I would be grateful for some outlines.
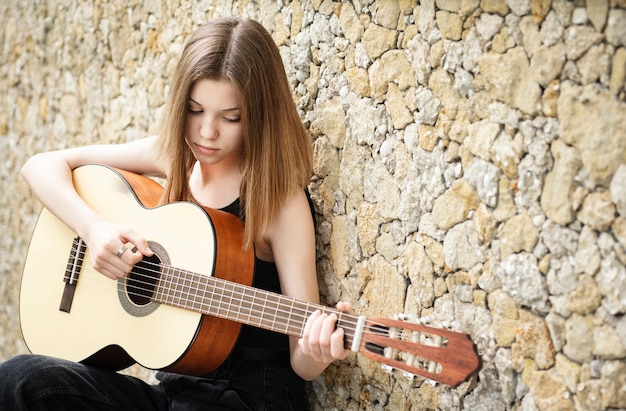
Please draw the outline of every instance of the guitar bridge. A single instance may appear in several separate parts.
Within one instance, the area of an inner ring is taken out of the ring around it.
[[[63,279],[66,284],[65,285],[61,299],[59,310],[68,313],[70,312],[73,300],[79,275],[82,268],[82,264],[84,260],[86,248],[86,244],[80,237],[76,237],[73,241],[67,265],[65,274]]]

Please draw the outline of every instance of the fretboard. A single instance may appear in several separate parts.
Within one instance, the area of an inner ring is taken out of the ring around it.
[[[217,317],[292,336],[301,337],[307,320],[316,310],[326,313],[334,313],[338,316],[337,327],[343,327],[345,335],[345,347],[350,348],[352,344],[358,317],[332,308],[301,301],[279,294],[225,280],[191,272],[168,266],[162,266],[161,274],[152,299],[157,302]]]

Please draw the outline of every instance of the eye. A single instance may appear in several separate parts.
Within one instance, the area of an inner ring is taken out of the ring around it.
[[[238,117],[224,117],[224,120],[230,123],[238,123],[240,121],[240,117],[236,116]]]
[[[201,109],[195,108],[188,106],[187,109],[188,113],[191,114],[200,114],[204,111]]]

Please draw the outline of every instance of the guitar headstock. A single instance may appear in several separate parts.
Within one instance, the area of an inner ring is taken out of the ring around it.
[[[365,356],[390,368],[401,370],[409,374],[416,375],[452,386],[456,386],[463,382],[478,369],[480,361],[474,345],[467,334],[446,329],[434,327],[410,321],[405,315],[395,319],[372,318],[365,321],[362,335],[358,351]]]

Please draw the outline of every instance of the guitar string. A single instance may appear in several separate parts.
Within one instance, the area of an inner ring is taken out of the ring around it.
[[[377,354],[378,357],[383,356],[395,362],[397,367],[407,371],[419,374],[419,370],[425,370],[426,366],[420,362],[420,354],[426,345],[423,340],[418,342],[414,339],[407,341],[396,331],[394,336],[390,331],[387,323],[375,320],[368,319],[368,326],[361,329],[361,339],[365,344],[369,342],[379,346],[383,349],[385,348],[378,339],[373,339],[369,336],[377,337],[384,337],[388,340],[403,340],[404,348],[393,348],[398,353],[404,353],[416,359],[416,360],[398,357],[392,354],[390,355]],[[214,286],[209,286],[213,291],[207,290],[207,287],[203,290],[193,288],[192,285],[201,285],[205,286],[208,284],[201,284],[198,280],[216,280],[223,283],[227,286],[232,287],[231,294],[229,298],[229,307],[233,303],[242,303],[245,301],[246,289],[256,295],[257,289],[245,286],[241,284],[181,269],[167,265],[154,263],[144,260],[143,265],[150,265],[154,267],[159,267],[159,270],[149,269],[142,270],[158,275],[160,280],[163,277],[160,268],[171,269],[189,275],[197,279],[191,281],[184,285],[189,291],[172,290],[176,293],[180,293],[174,298],[186,302],[193,301],[187,297],[194,295],[191,291],[203,291],[207,295],[216,295],[215,290],[218,289]],[[357,321],[349,319],[351,318],[357,319],[356,315],[348,313],[344,313],[336,309],[315,304],[300,301],[280,294],[272,293],[279,300],[283,300],[283,305],[285,305],[285,301],[301,305],[298,311],[305,312],[293,315],[293,310],[289,311],[278,309],[273,311],[283,314],[288,313],[290,319],[293,318],[298,321],[296,329],[297,335],[301,336],[304,328],[304,323],[312,313],[311,308],[319,309],[324,312],[329,312],[336,313],[339,317],[340,326],[346,330],[355,333],[357,329]],[[132,285],[137,290],[152,293],[156,286],[143,280],[133,279],[135,283],[147,284],[150,286],[145,288]],[[256,303],[252,303],[249,308],[248,318],[249,324],[254,325],[250,318],[252,314],[252,310],[257,306],[262,307],[262,311],[267,308],[265,304]],[[430,333],[423,330],[415,330],[409,325],[407,328],[415,334],[420,335],[431,334],[434,336],[442,336],[434,332]],[[285,333],[289,334],[289,330],[291,330],[291,335],[294,335],[293,327],[290,327],[291,321],[283,322]],[[182,285],[175,281],[180,278],[170,275],[171,280],[166,280],[165,284],[180,286]],[[134,277],[143,277],[152,280],[155,276],[133,272]],[[346,340],[345,347],[349,348],[352,339],[350,335],[345,335]],[[100,282],[97,276],[90,275],[86,280],[93,280],[96,282]],[[133,293],[139,297],[146,298],[145,294]],[[66,272],[66,279],[71,276],[69,268]],[[201,305],[204,306],[212,307],[212,303],[206,303]],[[102,280],[106,281],[111,280],[102,275]],[[85,280],[84,276],[80,276],[77,281]],[[267,294],[267,290],[258,290],[263,294]],[[281,306],[280,301],[276,301],[277,307]],[[433,361],[429,359],[423,359],[427,362]],[[212,314],[218,316],[219,311]],[[128,294],[134,294],[127,289]],[[359,351],[362,351],[361,347],[362,343],[359,347]],[[258,326],[263,325],[261,320]],[[406,320],[401,323],[407,324]],[[106,286],[102,285],[102,287],[111,288]],[[347,320],[341,317],[348,317]],[[185,294],[187,298],[182,298]],[[429,345],[429,347],[437,347],[435,346]],[[210,310],[207,314],[211,315]],[[210,301],[214,301],[211,297]]]
[[[178,300],[181,306],[183,301],[186,307],[194,308],[188,305],[190,302],[194,306],[198,305],[198,301],[188,298],[198,295],[197,291],[204,291],[205,297],[211,286],[210,294],[215,296],[218,289],[215,285],[199,282],[202,280],[209,281],[222,282],[225,287],[229,285],[238,291],[231,290],[231,294],[229,298],[229,305],[233,302],[237,302],[242,304],[246,302],[246,289],[256,294],[259,291],[267,296],[273,294],[278,301],[273,302],[281,309],[280,300],[283,300],[283,307],[288,300],[292,305],[292,311],[287,311],[279,309],[274,311],[278,314],[288,314],[290,320],[293,316],[293,309],[295,304],[301,305],[298,311],[304,311],[304,315],[299,315],[300,319],[298,322],[300,326],[298,335],[301,335],[306,320],[312,314],[311,307],[319,310],[324,313],[328,312],[335,313],[338,317],[338,321],[342,327],[351,331],[356,331],[358,324],[358,316],[350,313],[344,313],[340,310],[325,306],[299,301],[289,297],[280,294],[272,293],[252,287],[248,287],[238,283],[182,269],[161,263],[155,263],[148,260],[143,260],[142,266],[149,265],[158,269],[143,270],[155,275],[135,273],[135,277],[140,276],[151,280],[157,277],[161,283],[173,285],[176,287],[187,287],[188,291],[183,291],[179,289],[173,289],[174,296],[173,298],[169,292],[167,296]],[[170,276],[172,280],[162,282],[162,268],[174,270],[183,274],[191,275],[194,279],[191,284],[179,284],[180,276]],[[248,308],[248,320],[251,325],[255,324],[251,320],[252,312],[255,307],[261,307],[264,312],[267,307],[268,300],[266,297],[262,304],[254,297]],[[372,320],[368,320],[369,326],[373,325],[375,330],[372,334],[384,335],[388,334],[388,324]],[[75,251],[76,244],[75,242],[72,250],[77,252],[74,255],[73,267],[77,264],[82,267],[82,263],[85,261],[83,250]],[[147,284],[148,288],[142,288],[132,285],[138,291],[145,291],[152,293],[157,286],[151,282],[134,280],[135,283]],[[208,310],[214,305],[210,303],[200,303],[202,310],[206,305]],[[286,323],[278,323],[283,325],[286,332],[292,322],[288,320]],[[241,313],[247,308],[240,304],[241,309],[237,314],[238,319],[240,314],[245,316],[245,313]],[[70,265],[69,263],[66,272],[71,279]],[[223,308],[217,306],[218,311],[213,315],[218,315]],[[135,293],[139,297],[146,298],[145,294]],[[223,293],[219,295],[221,302],[225,295]],[[200,289],[198,285],[204,286],[204,289]],[[262,321],[257,326],[262,326]],[[171,286],[167,290],[172,290]],[[213,302],[214,298],[209,299]],[[343,317],[349,317],[345,320]],[[364,329],[363,335],[367,329]],[[433,335],[439,335],[434,332]]]
[[[240,309],[236,313],[236,319],[242,319],[248,316],[248,321],[252,324],[251,318],[256,308],[264,312],[269,310],[278,314],[289,314],[291,318],[299,319],[300,331],[305,318],[301,315],[294,315],[294,308],[298,308],[295,313],[306,312],[305,302],[300,302],[278,294],[272,293],[225,280],[196,273],[164,265],[159,265],[167,271],[174,270],[174,274],[165,271],[160,277],[160,284],[170,292],[164,294],[164,300],[169,300],[173,303],[177,301],[194,306],[199,303],[196,298],[200,292],[211,296],[208,306],[216,308],[218,312],[226,310],[228,312],[233,310],[224,307],[225,303],[229,308],[233,303],[237,303]],[[282,323],[284,329],[288,329],[291,322]],[[282,309],[290,303],[292,307],[291,311]],[[183,278],[175,273],[184,274],[189,278]],[[258,293],[266,298],[258,298]],[[210,280],[216,284],[209,284]],[[215,301],[217,296],[220,301]],[[257,324],[262,325],[262,320]],[[222,287],[217,286],[221,283]]]
[[[179,272],[199,278],[197,280],[193,280],[191,284],[185,284],[189,291],[171,290],[175,293],[180,293],[175,298],[182,302],[195,302],[188,297],[195,295],[192,291],[200,291],[210,295],[216,295],[215,291],[211,291],[206,289],[194,288],[193,285],[200,285],[199,280],[215,280],[233,288],[232,293],[228,300],[230,306],[233,303],[245,303],[246,289],[253,293],[259,291],[263,294],[269,293],[264,290],[258,290],[252,287],[248,287],[237,283],[177,268],[172,266],[144,261],[142,265],[148,265],[159,268],[159,270],[151,269],[144,269],[144,271],[157,275],[162,278],[162,272],[160,268],[172,269]],[[348,331],[355,332],[357,328],[357,322],[358,316],[348,313],[344,313],[336,309],[315,304],[299,301],[287,296],[273,293],[276,299],[283,300],[283,306],[286,301],[295,304],[299,304],[307,308],[301,307],[297,311],[304,311],[304,314],[280,309],[274,311],[278,314],[288,315],[297,322],[298,335],[301,335],[306,321],[313,311],[309,310],[312,307],[327,313],[334,313],[339,316],[340,326]],[[368,327],[363,328],[362,335],[363,341],[368,341],[368,335],[381,336],[389,336],[388,327],[387,323],[368,319]],[[145,288],[132,285],[138,291],[145,291],[151,294],[156,287],[143,280],[135,280],[133,282],[151,286]],[[253,302],[248,309],[248,319],[251,325],[255,324],[250,319],[253,309],[257,306],[262,309],[268,307],[258,302]],[[172,276],[173,280],[166,280],[165,284],[180,286],[182,285],[175,280],[180,278]],[[154,279],[154,277],[147,274],[133,272],[134,277],[142,277],[150,279]],[[435,332],[427,332],[420,330],[411,330],[423,334],[431,334],[437,336],[441,336]],[[280,323],[285,327],[286,333],[291,327],[289,325],[291,321]],[[137,292],[129,292],[129,293],[146,299],[146,296]],[[211,307],[212,303],[204,303],[203,306]],[[218,289],[213,285],[208,286],[213,290]],[[69,270],[66,270],[67,278],[70,276]],[[281,302],[276,302],[277,306],[281,306]],[[81,256],[78,260],[85,260]],[[107,279],[104,275],[102,279]],[[213,313],[214,316],[219,313]],[[245,317],[246,313],[241,315]],[[220,297],[224,297],[223,293]]]
[[[242,304],[249,301],[245,299],[247,288],[249,293],[256,293],[257,289],[214,277],[192,272],[167,265],[154,263],[145,260],[141,265],[149,265],[154,267],[170,269],[186,274],[197,277],[191,284],[182,284],[176,281],[181,278],[173,276],[171,280],[162,281],[162,270],[146,269],[142,270],[152,274],[157,275],[161,278],[161,284],[168,285],[175,287],[187,287],[189,290],[182,291],[171,287],[167,288],[176,296],[168,295],[164,296],[176,299],[181,303],[198,303],[190,298],[195,295],[192,291],[200,291],[208,294],[217,295],[215,291],[218,288],[214,285],[201,284],[199,280],[212,280],[224,283],[225,287],[232,286],[231,296],[227,296],[230,306],[233,302]],[[302,326],[298,330],[302,331],[305,321],[314,310],[310,311],[310,306],[323,312],[328,312],[337,314],[340,318],[341,326],[347,330],[354,331],[357,329],[357,321],[349,319],[352,317],[357,318],[355,314],[344,313],[336,309],[315,304],[299,301],[286,296],[274,293],[276,299],[283,300],[283,305],[290,303],[302,305],[307,307],[299,307],[297,311],[304,311],[306,314],[300,314],[289,311],[283,309],[275,310],[278,314],[288,315]],[[132,287],[137,291],[128,293],[138,297],[146,298],[146,295],[139,293],[143,291],[151,294],[157,286],[145,280],[137,280],[136,277],[142,277],[149,280],[156,278],[148,274],[144,274],[133,272],[134,279]],[[374,331],[364,329],[363,335],[367,332],[377,335],[386,335],[386,324],[379,322],[370,320],[369,324],[374,325]],[[258,301],[252,303],[248,309],[250,312],[248,318],[252,315],[252,311],[256,306],[268,308]],[[66,270],[66,278],[70,277],[70,270]],[[211,303],[205,303],[201,305],[212,307]],[[267,294],[267,290],[260,290],[262,294]],[[83,257],[76,259],[80,262],[84,261]],[[224,292],[217,297],[221,297],[223,302]],[[84,280],[81,275],[77,281]],[[142,283],[145,287],[136,286]],[[279,308],[282,305],[278,302],[276,302]],[[198,285],[204,286],[204,289],[199,288]],[[246,317],[246,313],[239,315]],[[285,326],[288,327],[288,323],[284,323]],[[107,279],[104,275],[102,279]],[[376,328],[378,325],[380,329]]]

